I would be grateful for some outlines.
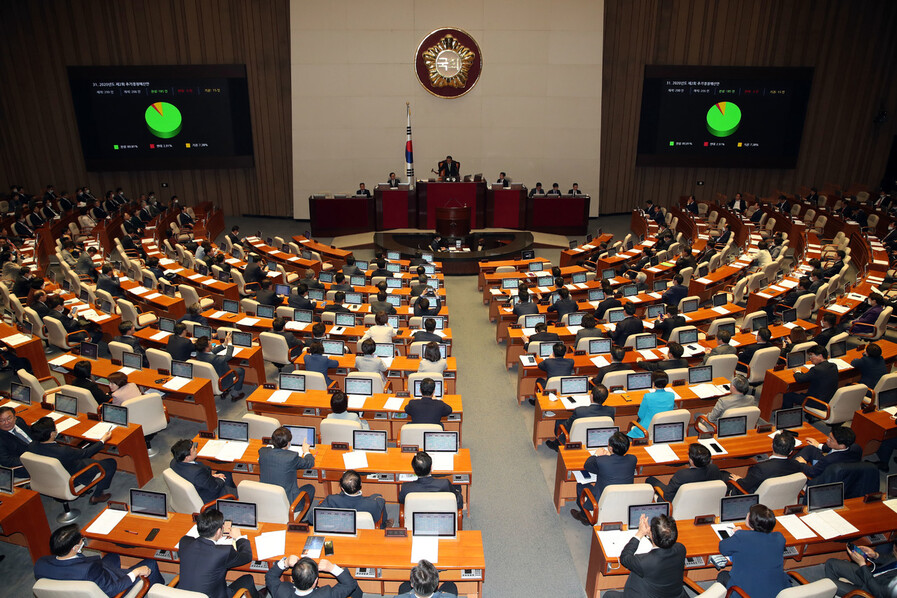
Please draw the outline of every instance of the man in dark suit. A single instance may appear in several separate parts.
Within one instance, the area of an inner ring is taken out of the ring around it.
[[[429,279],[425,273],[419,275],[416,283],[411,286],[410,295],[412,297],[420,296],[428,287],[427,280]]]
[[[662,316],[660,320],[654,323],[654,332],[660,335],[664,341],[668,340],[672,331],[676,328],[688,325],[685,318],[679,314],[677,305],[666,305],[666,316]]]
[[[379,494],[375,494],[368,497],[363,496],[361,476],[355,470],[347,470],[342,476],[340,482],[341,493],[334,495],[329,495],[320,503],[320,507],[333,508],[347,508],[370,513],[375,523],[385,519],[385,499]],[[391,522],[387,521],[382,527],[388,527]]]
[[[728,202],[727,205],[730,209],[743,213],[747,207],[747,203],[743,198],[741,193],[736,193],[734,199]]]
[[[836,314],[830,312],[826,312],[820,322],[820,332],[810,340],[812,340],[822,347],[826,346],[830,340],[840,332],[838,325]]]
[[[673,278],[674,284],[665,291],[662,296],[662,301],[667,305],[678,306],[680,300],[688,295],[688,287],[683,284],[684,279],[683,279],[682,275],[677,273]]]
[[[435,333],[436,327],[436,322],[434,318],[423,318],[423,329],[415,332],[412,336],[412,343],[417,342],[435,342],[439,343],[444,342],[444,338]]]
[[[86,543],[76,524],[69,524],[56,529],[50,537],[50,551],[53,556],[42,556],[34,565],[34,579],[48,579],[66,581],[89,581],[95,583],[106,596],[113,596],[128,591],[140,577],[146,577],[151,584],[165,584],[154,559],[145,559],[129,569],[121,568],[120,556],[112,552],[100,557],[99,555],[87,556],[80,553]]]
[[[556,182],[552,184],[552,188],[548,191],[546,195],[551,196],[560,196],[561,194],[559,186],[560,185]]]
[[[665,515],[654,517],[649,522],[646,516],[642,514],[635,537],[631,538],[622,551],[620,557],[620,564],[630,572],[623,590],[602,592],[602,598],[678,597],[686,595],[681,587],[685,566],[686,549],[682,544],[677,542],[678,532],[675,520]],[[642,537],[648,537],[656,548],[644,554],[636,554]]]
[[[605,294],[605,299],[599,302],[594,314],[595,318],[602,321],[606,319],[606,314],[609,309],[623,307],[623,304],[618,295],[614,293],[609,282],[605,280],[602,283],[602,289]]]
[[[570,297],[569,290],[565,287],[561,287],[558,291],[558,299],[555,303],[548,307],[548,312],[556,312],[560,320],[564,315],[578,311],[578,303]]]
[[[560,376],[568,376],[572,375],[574,367],[574,359],[565,357],[567,348],[562,342],[556,342],[552,349],[553,357],[542,360],[538,365],[538,369],[545,373],[545,376],[537,378],[536,383],[537,386],[544,388],[548,379]],[[535,405],[535,399],[531,397],[529,400],[530,404]]]
[[[662,497],[664,501],[672,502],[681,486],[688,483],[701,482],[722,479],[719,467],[711,462],[711,454],[708,448],[698,443],[692,443],[689,447],[689,467],[677,470],[674,474],[667,485],[654,476],[649,476],[645,481],[654,487]]]
[[[820,408],[819,403],[829,404],[839,385],[838,369],[835,364],[827,361],[828,353],[826,349],[818,344],[807,349],[807,356],[812,366],[807,372],[795,371],[794,378],[796,383],[809,383],[806,393],[788,392],[783,395],[782,409],[792,408],[796,405],[801,405],[807,397],[813,397],[817,401],[809,403],[810,407]]]
[[[437,168],[439,177],[445,180],[456,180],[460,178],[460,163],[453,161],[452,156],[448,155],[444,161],[440,161]]]
[[[812,283],[808,277],[803,276],[799,278],[797,286],[785,294],[781,302],[772,304],[766,308],[767,313],[772,316],[785,310],[795,307],[798,299],[805,295],[811,294],[810,287]]]
[[[352,311],[343,304],[345,300],[345,292],[341,291],[337,291],[334,295],[332,303],[328,304],[323,308],[322,312],[341,313],[349,313]]]
[[[260,281],[260,288],[256,293],[255,299],[260,305],[273,306],[278,306],[282,304],[282,297],[279,295],[272,289],[273,283],[270,278],[266,278]]]
[[[11,290],[12,294],[24,301],[30,293],[34,277],[29,267],[27,266],[23,266],[16,277]]]
[[[612,361],[609,365],[599,368],[593,380],[593,384],[602,384],[605,376],[611,372],[620,371],[631,369],[629,365],[623,363],[625,356],[625,351],[623,347],[617,346],[612,346],[610,354]]]
[[[803,472],[811,479],[819,476],[828,466],[838,463],[852,463],[859,462],[862,455],[862,451],[859,445],[855,444],[856,436],[852,429],[842,426],[836,426],[831,429],[825,445],[821,444],[813,439],[808,439],[807,444],[799,452],[795,460],[803,465]]]
[[[34,238],[34,229],[28,225],[25,218],[21,217],[18,221],[14,223],[13,227],[13,234],[20,238]]]
[[[75,474],[89,467],[91,468],[74,479],[75,485],[90,483],[98,474],[97,468],[91,465],[100,465],[105,476],[94,487],[94,492],[90,500],[90,504],[97,504],[106,502],[111,498],[111,494],[104,492],[111,484],[118,465],[115,460],[110,458],[97,461],[90,458],[104,448],[104,444],[112,435],[111,429],[97,441],[88,445],[83,449],[57,443],[56,439],[58,434],[53,419],[49,417],[41,417],[31,427],[31,435],[32,441],[27,450],[38,455],[58,459],[69,474]]]
[[[118,278],[114,274],[114,270],[111,264],[104,264],[101,269],[101,273],[98,278],[97,283],[97,290],[102,290],[111,294],[113,298],[118,297],[125,297],[125,293],[121,286]]]
[[[506,177],[506,173],[505,172],[501,172],[499,177],[496,182],[496,184],[498,184],[502,185],[502,187],[506,188],[510,186],[510,180]]]
[[[688,367],[688,360],[682,357],[684,353],[684,348],[679,342],[670,342],[668,345],[668,358],[660,361],[651,362],[647,362],[640,358],[636,362],[641,368],[647,371],[670,370]]]
[[[823,269],[823,274],[826,279],[830,278],[840,272],[844,265],[844,260],[846,257],[846,252],[843,250],[837,250],[837,259],[828,267]]]
[[[229,598],[242,589],[246,589],[252,598],[258,598],[259,594],[256,588],[251,574],[244,574],[228,585],[226,580],[227,570],[245,565],[252,561],[252,548],[249,540],[243,537],[237,528],[233,528],[225,535],[224,528],[224,518],[221,512],[211,507],[197,516],[196,524],[199,537],[184,536],[179,540],[180,575],[178,589],[199,592],[210,598]]]
[[[272,446],[264,446],[259,449],[260,482],[282,487],[286,493],[291,505],[301,492],[306,492],[309,497],[309,505],[313,501],[315,493],[314,485],[304,484],[300,490],[297,481],[297,471],[302,471],[313,468],[315,464],[315,456],[311,453],[308,443],[304,440],[299,452],[290,450],[292,435],[289,429],[281,426],[272,433],[271,440]]]
[[[359,185],[359,189],[355,192],[355,196],[361,196],[371,198],[371,192],[365,188],[365,183],[361,182]]]
[[[530,300],[530,295],[525,285],[521,285],[518,288],[517,300],[512,309],[512,313],[518,318],[523,315],[533,315],[539,313],[539,306],[534,302]]]
[[[47,303],[50,310],[46,318],[57,319],[68,334],[78,331],[82,331],[68,337],[70,342],[80,342],[89,340],[95,342],[102,338],[102,331],[94,331],[91,339],[88,335],[81,323],[65,311],[64,302],[60,295],[53,295],[48,298]]]
[[[414,305],[413,312],[414,316],[438,315],[442,307],[442,301],[434,288],[428,287],[417,300]]]
[[[761,484],[767,479],[785,476],[800,472],[803,468],[802,464],[789,457],[795,446],[795,437],[786,433],[779,433],[772,439],[772,447],[773,453],[768,460],[757,463],[749,468],[744,478],[734,475],[729,475],[729,481],[737,482],[742,490],[748,494],[755,493]],[[736,488],[735,493],[740,493]]]
[[[260,285],[261,281],[266,279],[265,266],[266,268],[266,261],[256,254],[251,254],[250,257],[254,256],[254,260],[250,261],[246,266],[243,273],[245,282],[258,284]]]
[[[360,598],[364,594],[349,571],[338,566],[326,559],[322,559],[317,563],[310,558],[306,557],[301,558],[295,555],[290,555],[282,558],[270,567],[265,577],[266,587],[271,598],[294,598],[298,596],[313,598]],[[327,585],[319,586],[319,571],[327,572],[337,578],[337,584],[332,586]],[[291,568],[291,582],[282,581],[283,572]]]
[[[174,328],[174,333],[168,337],[167,345],[165,349],[171,356],[172,360],[180,361],[184,361],[188,360],[195,349],[192,341],[188,338],[187,331],[187,326],[182,322],[178,322]]]
[[[29,477],[22,465],[20,457],[28,448],[32,441],[31,435],[31,429],[22,418],[16,416],[15,411],[12,407],[0,407],[0,466],[11,468],[15,468],[16,477]]]
[[[717,245],[726,245],[730,239],[732,235],[731,226],[727,223],[724,229],[718,237],[716,238],[715,243]]]
[[[617,323],[612,337],[614,342],[618,346],[623,347],[630,336],[634,334],[638,334],[644,332],[644,328],[642,320],[636,317],[636,305],[633,303],[627,303],[624,307],[624,311],[626,315],[625,319]]]
[[[545,191],[542,186],[542,182],[537,182],[534,188],[529,191],[529,197],[545,195]]]
[[[144,349],[137,338],[133,334],[135,327],[133,323],[129,320],[123,320],[118,327],[120,334],[112,339],[113,341],[127,345],[131,349],[129,350],[142,356],[144,368],[149,365]]]
[[[209,339],[205,336],[196,340],[195,347],[197,360],[210,363],[219,377],[219,384],[222,388],[224,397],[230,396],[232,401],[238,401],[246,395],[242,391],[245,374],[245,369],[241,367],[230,368],[229,361],[233,354],[232,335],[229,331],[223,343],[213,349]],[[232,374],[226,378],[222,378],[228,373]]]
[[[395,172],[390,172],[387,182],[388,186],[392,189],[398,188],[400,181],[396,176]]]
[[[456,584],[451,581],[447,581],[440,585],[438,571],[432,563],[425,559],[421,559],[412,569],[409,582],[403,582],[399,588],[399,593],[395,598],[418,598],[422,597],[437,598],[454,598],[459,594]]]
[[[772,335],[769,327],[764,327],[757,331],[757,343],[744,346],[738,356],[739,365],[736,366],[739,372],[744,372],[748,371],[741,364],[749,365],[754,355],[758,350],[772,347],[771,341]]]
[[[356,261],[353,255],[348,255],[346,258],[345,264],[342,266],[341,271],[346,277],[350,277],[354,275],[364,275],[364,272],[361,271],[356,264]]]
[[[380,290],[374,298],[370,300],[370,313],[376,314],[378,312],[382,311],[388,315],[394,315],[397,313],[395,307],[387,301],[387,292]]]
[[[579,195],[583,195],[583,193],[579,188],[578,183],[573,182],[572,189],[568,190],[567,194],[573,196]]]
[[[451,492],[455,494],[458,509],[463,508],[463,498],[459,487],[452,485],[449,480],[443,477],[437,478],[431,476],[432,464],[432,459],[428,453],[421,450],[416,453],[411,462],[414,473],[417,477],[416,481],[405,482],[401,485],[398,500],[400,504],[404,504],[406,496],[410,493],[425,492]]]
[[[435,391],[435,381],[429,377],[422,380],[420,385],[421,395],[421,399],[413,399],[409,401],[404,410],[411,419],[409,423],[416,424],[437,424],[442,425],[441,420],[452,412],[452,408],[441,399],[434,399],[433,395]]]
[[[864,353],[861,357],[853,359],[850,363],[852,367],[859,371],[861,376],[859,382],[865,385],[870,389],[874,389],[880,379],[889,372],[890,367],[884,360],[882,356],[882,350],[880,346],[873,342],[865,346]]]
[[[315,307],[315,302],[307,298],[308,287],[304,284],[299,284],[296,289],[296,293],[291,293],[288,298],[287,302],[289,306],[295,309],[313,310]]]
[[[837,596],[844,596],[855,590],[861,590],[876,597],[894,597],[894,580],[897,575],[897,542],[876,547],[857,545],[857,549],[863,552],[862,556],[849,548],[846,549],[851,562],[833,558],[825,562],[825,576],[834,582],[837,587]]]
[[[637,462],[636,456],[627,454],[631,442],[627,435],[618,431],[610,437],[607,448],[599,448],[596,455],[588,458],[583,468],[585,472],[596,475],[597,479],[593,484],[577,484],[577,503],[581,509],[571,508],[571,516],[584,525],[592,526],[584,512],[587,509],[597,508],[583,493],[584,489],[588,487],[596,500],[600,500],[601,494],[607,486],[617,484],[633,484]]]
[[[336,291],[352,292],[354,289],[351,284],[350,285],[345,275],[341,272],[337,272],[334,277],[333,282],[329,290]]]
[[[287,343],[290,356],[294,357],[299,355],[304,347],[304,343],[300,338],[296,337],[294,333],[285,329],[286,320],[280,316],[276,316],[272,322],[272,333],[283,337]]]
[[[174,443],[171,448],[173,457],[170,463],[171,469],[194,486],[204,504],[208,503],[228,494],[236,495],[236,488],[229,474],[221,473],[213,473],[209,466],[195,461],[199,448],[189,439],[181,439]]]

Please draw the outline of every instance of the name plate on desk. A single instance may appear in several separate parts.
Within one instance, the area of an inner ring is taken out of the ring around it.
[[[349,443],[345,442],[331,442],[331,449],[334,450],[348,451],[350,448]]]
[[[565,445],[565,449],[568,450],[578,450],[582,449],[582,442],[567,442]]]
[[[419,448],[418,445],[407,445],[403,444],[402,446],[401,444],[401,452],[404,453],[415,453],[419,452]]]
[[[386,528],[384,531],[384,536],[388,538],[403,538],[407,537],[407,530],[403,528]]]

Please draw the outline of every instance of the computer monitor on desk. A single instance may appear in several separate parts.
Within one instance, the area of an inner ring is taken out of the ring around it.
[[[665,306],[661,304],[657,304],[655,305],[650,305],[646,308],[645,315],[646,319],[651,319],[656,318],[660,316],[665,313]]]
[[[358,451],[387,452],[387,432],[384,430],[353,430],[353,450]]]
[[[256,308],[256,316],[259,318],[269,319],[273,319],[275,315],[275,307],[268,305],[257,305]]]
[[[843,506],[844,498],[844,482],[834,482],[836,483],[823,484],[807,487],[808,503],[808,511],[812,511],[824,509],[837,509]]]
[[[132,488],[130,491],[130,512],[135,515],[143,516],[162,519],[168,519],[167,496],[165,492],[154,492]]]
[[[803,410],[800,406],[795,408],[775,410],[774,416],[775,428],[779,431],[800,428],[803,424]]]
[[[672,422],[670,423],[653,424],[653,431],[652,440],[653,444],[667,444],[683,442],[685,437],[684,422]]]
[[[7,494],[12,494],[14,490],[14,473],[12,468],[0,467],[0,493]]]
[[[752,331],[755,332],[763,328],[768,327],[768,316],[765,315],[757,317],[752,320]]]
[[[537,324],[542,323],[546,323],[546,316],[543,314],[524,315],[524,328],[534,328]]]
[[[313,319],[313,314],[312,310],[298,309],[294,309],[293,314],[293,321],[300,323],[312,323]]]
[[[645,515],[649,523],[654,518],[662,515],[669,516],[670,506],[670,502],[653,503],[634,505],[628,506],[628,528],[631,530],[638,529],[641,515]]]
[[[759,495],[755,494],[726,497],[721,499],[720,510],[720,522],[740,521],[744,521],[753,505],[759,504]]]
[[[300,392],[305,392],[305,374],[281,373],[279,375],[279,389]]]
[[[807,359],[805,350],[801,350],[799,351],[791,351],[787,356],[787,367],[790,369],[801,367],[806,363]]]
[[[589,301],[601,301],[605,299],[605,294],[603,290],[599,289],[590,289],[588,295]]]
[[[345,391],[347,395],[354,395],[373,396],[373,381],[369,378],[361,378],[347,377],[345,380]]]
[[[725,438],[739,436],[743,436],[747,434],[747,415],[739,415],[741,416],[722,417],[717,420],[717,438]]]
[[[230,521],[233,526],[252,529],[258,528],[257,511],[257,505],[254,503],[220,499],[216,503],[217,508],[222,514],[225,521]]]
[[[457,514],[452,512],[422,512],[418,511],[413,513],[412,527],[412,536],[420,536],[444,538],[453,538],[457,537]]]
[[[423,396],[421,390],[421,384],[424,380],[415,378],[412,393],[413,398],[419,398]],[[443,380],[434,380],[435,384],[435,389],[433,395],[434,398],[442,398],[443,394]]]
[[[210,326],[195,325],[193,328],[193,334],[194,338],[206,337],[211,339],[212,335],[212,330]]]
[[[666,290],[668,286],[668,280],[655,280],[652,286],[653,292],[657,293],[658,292],[662,292]]]
[[[692,385],[696,384],[709,383],[712,379],[712,366],[697,366],[688,368],[688,384]]]
[[[220,419],[218,423],[218,439],[243,442],[249,442],[249,426],[248,422],[243,421]]]
[[[54,411],[75,417],[78,417],[78,401],[76,397],[59,393],[55,395]]]
[[[459,449],[459,437],[458,432],[452,431],[444,431],[440,432],[434,431],[432,432],[424,432],[423,437],[423,450],[428,453],[435,452],[457,453]]]
[[[137,370],[142,370],[142,357],[140,354],[132,352],[122,352],[122,366],[130,368]]]
[[[619,426],[612,426],[610,427],[602,427],[588,428],[586,431],[586,445],[587,449],[604,448],[608,446],[610,437],[619,430]]]
[[[560,378],[560,395],[565,396],[584,394],[588,394],[589,390],[589,380],[588,376],[566,376]]]
[[[588,349],[589,354],[594,355],[609,354],[611,350],[612,340],[607,338],[598,338],[596,339],[590,339]]]
[[[315,507],[313,510],[313,516],[312,520],[315,533],[325,535],[356,536],[356,511],[353,509],[342,509]]]
[[[171,366],[171,376],[192,379],[193,377],[193,364],[182,361],[173,360]]]
[[[291,439],[290,443],[291,447],[301,447],[304,440],[312,449],[316,444],[316,428],[309,426],[301,426],[288,425],[283,426],[291,432]]]
[[[92,360],[96,360],[98,357],[98,345],[94,343],[86,342],[80,342],[80,348],[79,353],[82,358]]]
[[[31,405],[31,386],[25,385],[15,382],[10,382],[10,399],[23,405]]]
[[[652,372],[637,372],[633,373],[627,374],[627,391],[633,391],[650,389],[653,385],[652,380]]]
[[[657,339],[656,335],[652,334],[644,334],[635,337],[635,350],[644,350],[655,349],[657,346]]]

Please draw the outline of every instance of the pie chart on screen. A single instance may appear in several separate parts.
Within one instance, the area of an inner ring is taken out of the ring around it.
[[[172,104],[167,102],[155,102],[146,109],[144,117],[150,132],[155,136],[164,139],[168,139],[174,137],[180,133],[182,126],[182,117],[178,108]]]
[[[717,137],[726,137],[731,135],[736,132],[740,124],[742,116],[741,109],[734,102],[722,101],[711,106],[707,113],[706,118],[707,128],[710,133]]]

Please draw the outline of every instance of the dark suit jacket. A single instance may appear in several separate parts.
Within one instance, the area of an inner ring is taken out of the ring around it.
[[[678,542],[668,549],[656,548],[645,554],[634,554],[640,544],[636,538],[632,538],[623,549],[619,562],[630,571],[623,592],[624,598],[665,598],[685,596],[682,581],[684,572],[686,552],[685,546]]]
[[[799,287],[795,287],[795,288],[788,292],[782,300],[782,304],[790,307],[794,307],[797,301],[800,297],[812,293],[808,290],[804,290]]]
[[[444,160],[439,162],[437,169],[441,177],[448,178],[459,178],[459,173],[460,163],[453,160],[450,164]]]
[[[425,476],[417,479],[416,481],[406,482],[401,485],[399,496],[399,503],[404,504],[405,498],[409,493],[420,492],[453,492],[456,496],[458,509],[462,508],[463,502],[462,495],[459,488],[451,484],[448,479],[429,476]]]
[[[295,309],[314,310],[314,304],[311,300],[306,297],[295,294],[291,294],[288,298],[288,305]]]
[[[21,466],[20,456],[28,449],[29,444],[15,436],[12,432],[0,431],[0,466],[13,468]],[[16,425],[26,434],[30,437],[31,432],[30,428],[21,417],[16,417]]]
[[[766,479],[781,477],[797,473],[802,471],[803,465],[792,459],[773,458],[756,464],[750,467],[744,477],[738,484],[748,493],[754,493]]]
[[[88,466],[93,462],[91,458],[103,448],[105,443],[98,441],[93,443],[82,449],[73,447],[55,442],[45,443],[40,443],[34,442],[28,447],[28,451],[40,455],[58,459],[69,474],[74,474]]]
[[[548,307],[548,312],[556,312],[559,318],[564,315],[578,311],[578,305],[576,301],[569,299],[560,299],[552,305]]]
[[[100,274],[97,281],[97,289],[109,292],[114,297],[125,297],[124,292],[117,278],[112,277],[104,274]]]
[[[864,354],[864,355],[851,361],[851,365],[861,373],[860,383],[865,385],[872,389],[877,384],[881,377],[887,374],[890,368],[881,357],[874,359]]]
[[[180,574],[179,589],[200,592],[211,598],[230,598],[225,578],[228,569],[244,565],[252,561],[252,548],[248,539],[242,537],[236,542],[236,547],[217,545],[210,539],[185,536],[179,542]]]
[[[91,581],[95,583],[103,593],[109,596],[113,596],[128,589],[134,584],[128,576],[126,569],[116,569],[105,566],[99,555],[91,556],[80,555],[71,559],[61,560],[52,555],[42,557],[34,564],[34,578],[39,579],[44,578],[56,580]]]
[[[747,529],[738,532],[720,541],[719,546],[720,553],[730,557],[733,563],[731,574],[727,587],[736,585],[752,596],[776,596],[781,590],[790,586],[789,578],[784,574],[784,560],[782,554],[785,548],[785,537],[779,532],[764,533]]]
[[[583,468],[586,472],[594,474],[599,478],[591,487],[596,500],[600,498],[601,493],[607,486],[617,484],[632,484],[634,480],[634,474],[637,463],[637,457],[631,454],[619,455],[613,453],[609,455],[592,456],[588,458]]]
[[[574,368],[574,360],[569,358],[557,358],[553,357],[545,359],[539,363],[537,367],[541,370],[544,371],[548,379],[559,376],[568,376],[572,375]]]
[[[860,461],[862,454],[862,450],[857,444],[853,444],[844,451],[831,452],[827,446],[823,445],[822,455],[816,454],[820,457],[814,465],[807,457],[808,463],[802,465],[802,470],[808,478],[814,478],[818,476],[829,466],[838,463],[850,463]],[[815,447],[807,447],[811,449]]]
[[[774,345],[767,343],[755,343],[743,347],[740,353],[738,353],[738,361],[748,365],[756,352],[757,350],[774,347]]]
[[[835,336],[840,333],[837,327],[830,327],[832,328],[825,329],[820,332],[814,337],[811,340],[823,347]]]
[[[615,416],[615,408],[603,405],[593,403],[589,405],[575,408],[572,413],[565,422],[565,427],[569,432],[575,420],[582,418],[593,417],[610,417],[612,420]]]
[[[388,315],[394,315],[397,313],[395,307],[388,302],[381,302],[375,299],[372,301],[370,301],[370,312],[375,314],[380,311],[384,312]]]
[[[255,300],[262,305],[274,306],[278,306],[282,304],[282,297],[274,291],[270,289],[260,289],[256,294]]]
[[[210,467],[202,463],[196,462],[192,463],[180,462],[172,459],[170,463],[171,469],[180,476],[191,483],[196,489],[201,499],[204,504],[215,500],[226,493],[224,490],[226,486],[226,481],[220,478],[213,477]]]
[[[353,509],[357,511],[362,511],[370,513],[376,524],[381,518],[385,508],[385,500],[381,495],[377,494],[370,496],[350,496],[343,493],[327,496],[318,506],[329,508],[336,508]]]
[[[424,330],[419,330],[412,335],[412,342],[435,342],[439,343],[444,342],[445,339],[434,333],[431,333]]]
[[[357,583],[346,568],[341,573],[337,578],[337,586],[320,585],[307,595],[310,598],[347,598],[357,589]],[[279,561],[270,567],[265,577],[265,584],[271,598],[296,598],[296,589],[293,583],[281,580],[284,570],[280,568]]]
[[[530,342],[557,342],[561,340],[558,334],[553,332],[540,332],[534,334],[530,336],[528,341],[525,344],[525,349],[528,349]]]
[[[662,296],[662,301],[667,305],[678,306],[680,300],[688,295],[688,288],[684,285],[673,285],[664,292]]]
[[[66,313],[53,310],[46,316],[49,318],[55,319],[61,322],[66,332],[70,333],[83,328],[77,321]]]
[[[531,315],[539,313],[539,308],[537,304],[532,301],[525,302],[520,302],[514,305],[513,310],[513,314],[518,317],[522,315]]]
[[[314,455],[302,456],[291,450],[274,448],[265,446],[259,449],[260,482],[277,485],[284,489],[291,504],[299,494],[297,478],[297,471],[314,468],[315,462]]]
[[[605,315],[608,309],[622,307],[622,302],[618,299],[612,296],[606,298],[599,303],[595,311],[595,316],[597,320],[605,320]]]
[[[248,283],[258,283],[266,277],[266,273],[263,271],[258,262],[248,263],[245,268],[244,273],[244,280]]]
[[[165,350],[170,354],[173,360],[184,361],[190,359],[190,355],[194,351],[194,347],[193,343],[190,339],[173,334],[168,337],[168,342]]]
[[[648,371],[662,371],[680,368],[688,368],[688,361],[684,358],[673,359],[673,358],[667,359],[655,362],[642,362],[640,365],[641,368]]]
[[[194,359],[212,364],[219,378],[230,371],[229,360],[233,354],[233,345],[228,345],[226,349],[220,348],[224,345],[218,345],[210,352],[198,353]]]
[[[794,372],[794,380],[799,383],[810,383],[806,394],[826,403],[830,401],[839,385],[838,369],[836,365],[828,361],[824,361],[819,364],[814,366],[807,372]]]
[[[448,416],[452,411],[451,407],[441,400],[431,398],[426,398],[416,399],[409,401],[405,408],[405,412],[409,415],[411,419],[410,423],[419,424],[441,424],[442,418]]]
[[[620,362],[613,362],[606,366],[599,369],[596,375],[596,382],[599,384],[603,383],[605,375],[612,372],[632,369],[631,365]]]
[[[616,324],[616,328],[612,337],[615,345],[624,346],[629,336],[635,334],[642,333],[644,330],[643,324],[641,320],[635,316],[630,316],[621,321]]]
[[[144,356],[145,351],[137,338],[133,336],[129,335],[119,335],[115,337],[114,336],[113,341],[127,345],[131,348],[131,351],[139,354]]]
[[[662,321],[654,323],[654,332],[659,334],[663,340],[668,340],[673,329],[687,325],[685,318],[680,315],[672,317],[666,317]]]
[[[688,483],[708,481],[721,479],[720,471],[717,465],[711,463],[703,468],[698,468],[686,467],[676,471],[668,484],[658,484],[663,491],[663,500],[671,502],[681,486]]]

